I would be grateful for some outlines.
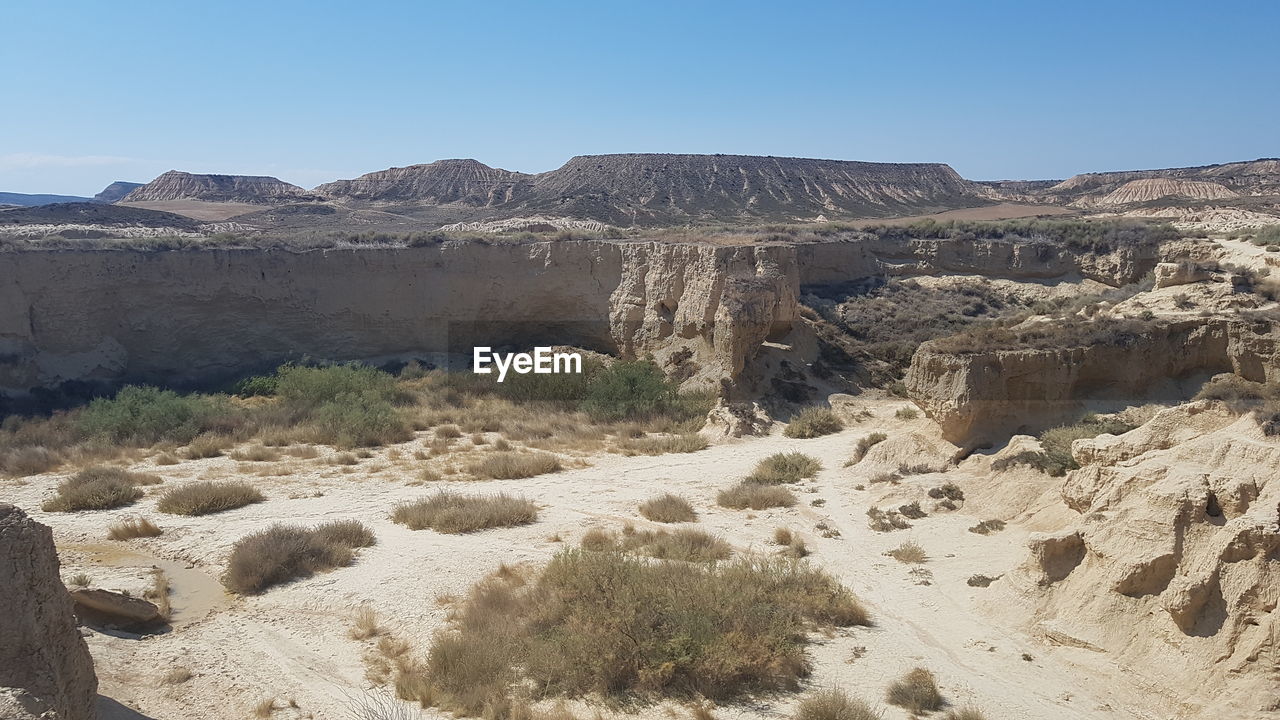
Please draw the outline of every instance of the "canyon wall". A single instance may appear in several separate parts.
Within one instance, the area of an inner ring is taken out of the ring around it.
[[[1231,371],[1253,382],[1275,380],[1280,371],[1280,332],[1271,322],[1200,318],[1151,324],[1137,338],[1077,345],[1065,339],[1062,347],[997,349],[975,352],[948,352],[934,342],[923,344],[913,358],[905,380],[911,398],[941,425],[945,438],[961,446],[972,447],[996,441],[1018,432],[1033,432],[1074,419],[1090,400],[1133,401],[1155,396],[1179,378]]]
[[[177,386],[220,379],[302,357],[371,360],[422,358],[453,352],[469,356],[473,345],[569,344],[624,355],[687,351],[709,380],[736,374],[767,335],[788,328],[795,312],[797,279],[785,248],[569,241],[498,245],[452,242],[428,247],[291,252],[278,250],[62,251],[10,253],[0,267],[0,388],[11,395],[70,381],[144,381]]]

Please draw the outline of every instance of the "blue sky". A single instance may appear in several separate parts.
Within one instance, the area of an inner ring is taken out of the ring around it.
[[[0,191],[92,194],[114,179],[145,181],[166,170],[274,175],[304,186],[384,168],[459,156],[526,173],[553,169],[573,155],[618,152],[740,153],[864,160],[947,162],[969,179],[1060,178],[1082,171],[1194,165],[1280,155],[1280,2],[1248,2],[762,2],[661,1],[391,2],[262,1],[6,2],[0,125]]]

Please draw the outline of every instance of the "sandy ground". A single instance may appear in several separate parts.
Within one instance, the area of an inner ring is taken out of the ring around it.
[[[993,517],[973,500],[956,512],[935,513],[906,530],[878,534],[867,527],[865,512],[869,505],[895,506],[916,498],[929,507],[925,491],[945,481],[980,484],[962,469],[909,477],[897,486],[881,483],[857,490],[876,469],[866,463],[843,468],[857,439],[879,429],[893,440],[914,434],[934,442],[939,434],[931,421],[894,419],[902,400],[867,393],[854,401],[875,415],[835,435],[809,440],[785,439],[777,429],[768,437],[723,441],[702,452],[654,457],[593,456],[588,467],[522,480],[409,485],[415,475],[410,452],[421,440],[398,446],[402,459],[388,460],[386,448],[352,468],[337,468],[320,458],[279,463],[240,463],[225,457],[155,468],[148,460],[134,466],[166,477],[166,486],[190,478],[249,474],[269,501],[216,515],[191,518],[158,513],[153,492],[129,509],[69,514],[43,513],[39,508],[65,473],[0,484],[0,495],[55,529],[65,580],[84,572],[95,586],[143,591],[154,563],[170,574],[175,612],[172,632],[140,638],[85,630],[97,667],[106,718],[245,718],[262,698],[277,697],[278,717],[351,718],[351,701],[367,688],[361,654],[371,645],[348,637],[353,611],[363,604],[375,609],[385,626],[424,652],[434,631],[444,626],[448,609],[438,598],[465,593],[471,584],[503,563],[541,563],[592,527],[649,526],[636,512],[637,503],[664,490],[682,494],[696,506],[700,527],[724,536],[742,552],[776,553],[770,536],[781,525],[800,533],[813,553],[810,560],[827,568],[857,594],[873,613],[874,625],[814,638],[812,687],[838,686],[881,706],[889,720],[910,717],[882,700],[888,684],[917,664],[935,671],[945,696],[954,706],[977,705],[992,719],[1169,718],[1176,713],[1155,687],[1115,665],[1104,653],[1048,644],[1006,626],[982,589],[965,584],[971,574],[1001,575],[1021,560],[1027,529],[1016,519],[1001,533],[983,536],[966,531],[979,518]],[[358,518],[373,527],[379,543],[360,552],[356,564],[242,599],[225,596],[216,582],[233,541],[278,520],[308,524],[335,518]],[[428,495],[439,488],[525,494],[543,508],[536,524],[459,536],[408,530],[387,518],[395,503]],[[715,492],[747,474],[758,460],[777,451],[801,450],[820,459],[824,468],[815,479],[800,484],[796,508],[753,512],[728,510],[714,505]],[[788,715],[797,695],[780,695],[717,708],[718,718],[770,718]],[[166,531],[158,538],[117,542],[104,540],[109,523],[138,513],[151,518]],[[882,554],[911,538],[925,547],[931,559],[917,571]],[[159,678],[176,666],[190,669],[195,677],[181,685],[163,686]],[[660,706],[635,711],[643,718],[669,717]],[[840,531],[837,537],[821,537],[819,522]],[[291,474],[258,477],[265,465]]]
[[[212,202],[189,199],[181,200],[151,201],[117,203],[122,206],[169,212],[204,221],[222,221],[239,215],[264,210],[267,206],[258,204],[227,202]]]

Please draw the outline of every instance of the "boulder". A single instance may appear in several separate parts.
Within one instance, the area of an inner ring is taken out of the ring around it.
[[[94,588],[74,590],[71,594],[77,616],[87,624],[108,626],[125,629],[143,629],[163,622],[163,617],[158,606],[146,600],[107,590]]]

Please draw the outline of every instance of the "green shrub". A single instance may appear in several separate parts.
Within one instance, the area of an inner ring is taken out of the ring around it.
[[[794,416],[783,432],[786,437],[803,439],[814,438],[838,432],[843,429],[843,424],[831,409],[820,407],[807,407]]]
[[[645,419],[668,411],[676,405],[678,398],[674,384],[669,381],[655,363],[645,360],[616,362],[595,374],[592,378],[582,403],[582,409],[598,420],[613,421]]]
[[[129,386],[120,390],[114,397],[93,399],[76,420],[79,431],[85,436],[115,443],[144,446],[164,441],[186,444],[203,432],[233,426],[239,422],[236,412],[220,396],[182,395],[175,392],[148,386]]]
[[[722,699],[757,691],[794,689],[811,666],[804,650],[809,630],[868,623],[867,615],[856,599],[827,574],[800,562],[779,559],[746,559],[720,564],[653,562],[617,552],[562,551],[530,582],[511,583],[493,577],[475,586],[452,629],[437,635],[427,656],[424,685],[403,683],[401,695],[463,715],[483,713],[493,720],[506,720],[522,687],[536,700],[552,696],[597,694],[645,699],[675,692]]]
[[[273,585],[308,576],[318,572],[350,564],[353,560],[355,548],[373,545],[373,534],[365,528],[361,533],[344,526],[340,531],[313,529],[278,524],[244,537],[234,544],[222,582],[230,591],[241,594],[256,594]]]
[[[797,451],[785,453],[777,453],[761,460],[746,481],[760,484],[773,485],[798,482],[803,479],[814,477],[821,468],[821,463],[816,458]]]
[[[238,508],[265,500],[262,494],[250,484],[242,481],[199,481],[172,488],[161,496],[157,504],[157,509],[164,513],[194,516],[214,513]]]
[[[348,364],[313,367],[286,364],[278,369],[276,375],[275,394],[291,408],[302,410],[315,410],[324,405],[339,402],[353,396],[376,402],[403,402],[403,396],[392,375],[368,366]]]
[[[340,447],[368,447],[406,441],[413,436],[400,413],[390,402],[380,397],[377,393],[366,392],[359,394],[352,393],[339,395],[335,400],[321,404],[313,410],[310,421],[312,441]]]

